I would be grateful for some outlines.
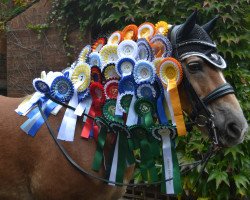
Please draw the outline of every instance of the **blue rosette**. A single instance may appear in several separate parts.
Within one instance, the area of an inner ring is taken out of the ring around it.
[[[128,57],[123,57],[125,58],[120,58],[117,62],[116,66],[116,70],[117,74],[121,77],[124,77],[132,74],[133,72],[133,71],[135,64],[136,61],[132,58]]]
[[[163,48],[163,51],[159,54],[162,54],[161,57],[170,57],[172,54],[172,46],[168,38],[162,35],[156,34],[158,35],[153,36],[150,40],[150,44],[151,43],[153,47],[155,43],[158,48],[159,46],[160,45],[156,43],[160,43]],[[153,49],[155,56],[156,57],[160,57],[156,55],[159,53],[158,52],[157,53],[155,49],[154,51],[154,47]]]
[[[133,74],[135,82],[138,84],[142,83],[143,82],[148,82],[152,84],[154,82],[155,78],[155,73],[156,75],[155,69],[152,63],[148,61],[142,60],[141,60],[137,62],[134,68]]]
[[[50,88],[51,92],[50,95],[61,102],[68,102],[72,97],[74,93],[74,87],[70,79],[69,79],[64,76],[57,76],[53,81]]]
[[[132,75],[128,75],[130,76],[126,76],[122,78],[119,82],[118,90],[120,94],[127,92],[125,91],[129,92],[133,92],[133,94],[135,90],[135,86],[136,84]]]
[[[89,56],[88,63],[91,67],[94,66],[98,66],[100,69],[102,65],[101,58],[100,54],[96,52],[92,52]]]
[[[157,99],[160,95],[164,95],[164,89],[160,79],[158,76],[155,76],[155,81],[153,85],[156,91],[156,97]]]
[[[156,91],[153,85],[149,83],[142,83],[138,85],[137,84],[136,93],[136,97],[139,98],[144,98],[152,100],[156,98],[157,94],[156,95]]]
[[[144,60],[153,61],[154,57],[153,51],[150,45],[146,39],[145,38],[141,38],[137,40],[138,50],[138,57],[136,57],[140,60]]]
[[[48,84],[43,80],[39,78],[37,78],[33,80],[33,85],[36,91],[37,91],[44,94],[50,93],[50,88]]]

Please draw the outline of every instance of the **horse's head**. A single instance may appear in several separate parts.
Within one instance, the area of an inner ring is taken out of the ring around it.
[[[197,13],[195,12],[186,20],[185,24],[173,26],[169,34],[170,40],[173,46],[173,50],[174,56],[182,62],[184,74],[184,79],[180,88],[182,103],[183,107],[191,117],[201,128],[206,130],[212,137],[218,138],[218,142],[223,146],[232,146],[242,142],[248,126],[240,106],[235,96],[232,88],[226,81],[222,73],[222,69],[226,68],[226,64],[222,57],[216,53],[216,46],[211,39],[208,34],[211,31],[215,24],[216,18],[215,18],[203,26],[196,25],[196,19]]]

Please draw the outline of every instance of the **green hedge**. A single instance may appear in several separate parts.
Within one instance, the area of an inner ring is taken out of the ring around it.
[[[250,10],[248,0],[229,0],[225,1],[213,0],[202,1],[178,0],[129,0],[125,1],[107,0],[53,0],[53,10],[51,16],[51,20],[57,24],[64,32],[64,41],[67,42],[67,32],[76,27],[80,27],[81,31],[91,30],[94,39],[101,35],[109,33],[121,29],[130,23],[134,23],[138,25],[146,21],[155,23],[160,20],[164,20],[171,24],[178,24],[183,22],[192,12],[195,8],[199,10],[199,24],[204,24],[217,14],[221,15],[216,27],[212,34],[212,37],[219,47],[220,54],[223,54],[228,65],[228,69],[224,71],[225,78],[236,88],[236,94],[240,102],[248,121],[250,120],[250,74],[249,59],[250,55],[249,48],[249,32]],[[193,189],[194,183],[199,172],[200,168],[194,169],[188,176],[183,177],[184,189],[192,196],[202,199],[240,199],[246,197],[250,197],[250,139],[249,133],[243,144],[227,149],[210,160],[200,181],[197,188]],[[207,139],[202,138],[198,131],[194,131],[190,136],[177,141],[178,156],[181,164],[189,163],[202,157],[202,153],[206,152],[208,145]]]

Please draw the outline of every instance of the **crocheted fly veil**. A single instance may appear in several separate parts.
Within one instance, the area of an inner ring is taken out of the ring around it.
[[[191,56],[198,56],[203,58],[216,67],[222,69],[226,68],[226,64],[224,60],[217,52],[216,44],[213,42],[208,34],[211,32],[215,25],[218,15],[213,19],[204,25],[200,26],[196,24],[196,20],[197,12],[194,12],[186,21],[183,25],[177,25],[172,28],[171,34],[168,35],[173,46],[173,55],[181,60],[183,60]]]

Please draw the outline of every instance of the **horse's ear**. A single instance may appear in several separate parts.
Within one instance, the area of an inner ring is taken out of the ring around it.
[[[178,37],[184,37],[188,35],[192,30],[194,27],[196,23],[197,12],[198,13],[196,9],[187,19],[185,23],[183,24],[182,25],[178,33],[179,34]]]
[[[211,20],[202,26],[202,27],[208,34],[212,31],[216,24],[216,22],[219,17],[219,15],[216,16]]]

